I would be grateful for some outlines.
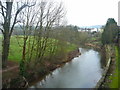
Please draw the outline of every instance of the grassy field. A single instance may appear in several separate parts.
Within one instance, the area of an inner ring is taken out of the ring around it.
[[[23,38],[16,38],[16,36],[12,36],[11,39],[10,47],[9,54],[9,58],[8,56],[9,60],[11,60],[17,62],[21,60],[22,54],[22,47],[21,47],[23,44]],[[69,52],[76,49],[78,47],[74,44],[71,44],[66,42],[66,45],[62,46],[65,50],[65,52]],[[49,43],[48,41],[48,46],[45,54],[47,57],[48,53],[48,52],[51,47],[49,44]],[[54,39],[49,39],[50,42],[51,40],[55,42],[55,41],[59,41]],[[61,46],[60,45],[56,48],[61,49]],[[2,36],[0,36],[0,40],[2,41]],[[2,47],[0,47],[0,50],[2,50]],[[20,37],[21,37],[21,36],[20,35]],[[61,45],[62,45],[62,44],[61,43]],[[59,50],[58,49],[58,51],[59,51]]]
[[[23,40],[21,38],[18,39],[16,37],[13,36],[11,38],[10,50],[9,50],[9,60],[12,60],[12,61],[20,61],[22,56],[22,47],[19,46],[19,43],[20,43],[21,46],[23,44]],[[20,42],[18,43],[18,42]]]
[[[111,82],[112,81],[109,85],[110,88],[116,88],[120,87],[118,82],[119,78],[118,78],[120,74],[119,71],[118,67],[118,63],[119,61],[117,60],[120,60],[120,56],[117,45],[115,48],[116,54],[116,66],[115,73],[111,76],[110,77]]]

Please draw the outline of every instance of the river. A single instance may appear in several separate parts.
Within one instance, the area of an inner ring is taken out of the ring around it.
[[[92,49],[87,49],[79,48],[79,50],[81,53],[81,55],[77,57],[75,57],[72,61],[65,64],[64,66],[53,71],[52,74],[47,75],[46,78],[41,81],[38,82],[29,88],[94,88],[99,80],[102,76],[102,73],[103,69],[101,67],[101,62],[100,64],[101,56],[98,51],[96,51]]]

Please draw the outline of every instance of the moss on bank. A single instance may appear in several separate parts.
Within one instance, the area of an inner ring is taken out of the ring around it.
[[[118,66],[120,59],[119,55],[120,57],[119,51],[117,46],[113,45],[108,45],[107,47],[109,48],[105,48],[106,50],[106,58],[104,59],[108,60],[106,59],[111,58],[111,61],[110,66],[105,77],[104,83],[103,81],[100,87],[101,88],[118,88],[119,86],[119,79],[120,81],[119,76],[119,67],[118,69],[119,64]]]
[[[112,82],[108,84],[110,88],[116,88],[120,87],[119,82],[118,84],[118,80],[120,80],[119,76],[120,78],[119,74],[120,75],[119,71],[120,71],[118,67],[119,62],[120,58],[119,48],[116,46],[115,47],[115,52],[116,56],[115,60],[116,64],[115,65],[115,69],[113,75],[108,78],[112,81]]]

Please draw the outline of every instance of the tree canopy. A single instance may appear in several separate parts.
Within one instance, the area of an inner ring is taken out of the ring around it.
[[[109,44],[113,43],[118,33],[119,27],[118,29],[117,22],[113,19],[115,18],[109,18],[107,21],[106,26],[105,24],[104,30],[102,34],[102,43],[105,44]]]

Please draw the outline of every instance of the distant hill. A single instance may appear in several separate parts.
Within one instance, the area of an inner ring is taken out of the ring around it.
[[[91,26],[83,26],[79,28],[100,28],[104,25],[95,25]]]

